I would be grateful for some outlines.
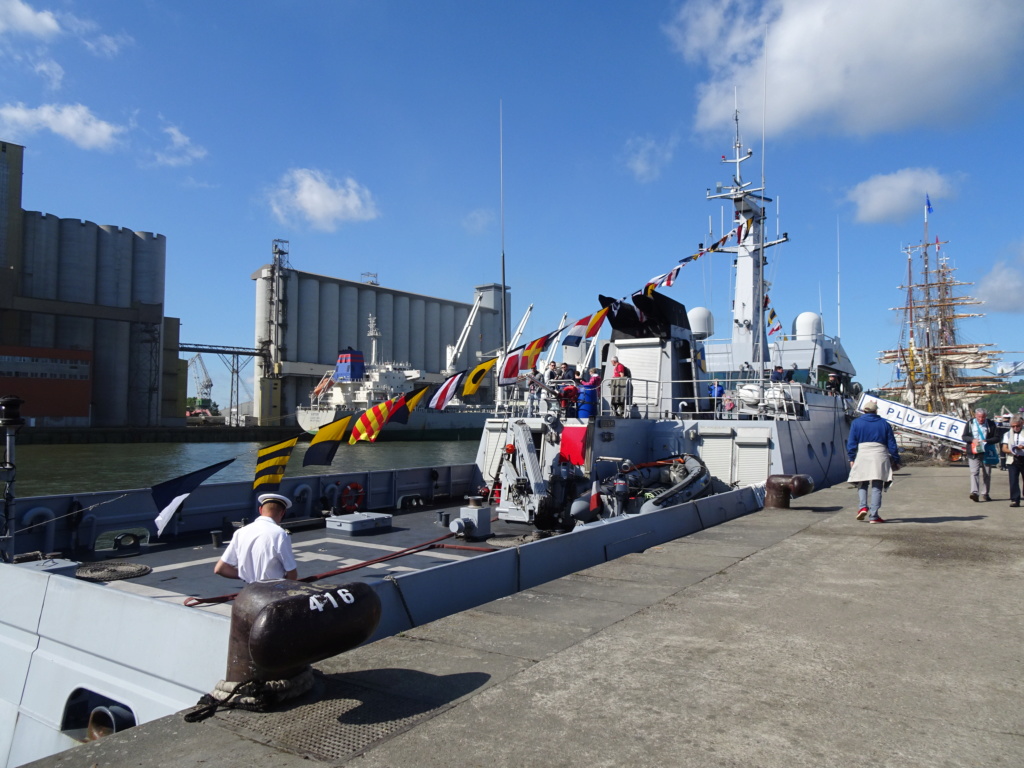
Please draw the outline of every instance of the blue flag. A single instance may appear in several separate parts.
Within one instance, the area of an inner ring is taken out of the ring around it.
[[[929,195],[926,192],[926,209],[929,214],[933,212],[933,209],[931,204]]]

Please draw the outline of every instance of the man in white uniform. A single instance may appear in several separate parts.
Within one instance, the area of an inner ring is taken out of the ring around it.
[[[260,516],[254,521],[235,532],[222,557],[215,566],[214,573],[229,578],[239,578],[247,583],[279,579],[297,580],[297,565],[294,559],[289,534],[279,525],[292,502],[285,496],[269,493],[258,496]]]

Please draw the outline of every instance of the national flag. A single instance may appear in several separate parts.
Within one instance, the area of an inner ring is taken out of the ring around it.
[[[934,213],[933,212],[933,208],[931,203],[930,202],[930,197],[926,192],[926,210],[928,214]]]
[[[463,388],[462,396],[465,397],[476,393],[483,379],[491,369],[496,365],[498,358],[493,358],[477,365],[466,378]]]
[[[375,442],[379,434],[397,408],[397,398],[392,398],[367,410],[360,415],[353,427],[348,444],[353,445],[358,441]]]
[[[396,401],[396,406],[389,420],[398,423],[407,424],[409,416],[413,410],[417,407],[426,394],[431,385],[424,385],[400,396]]]
[[[520,367],[520,363],[521,353],[525,346],[520,346],[506,354],[502,360],[498,373],[498,386],[508,386],[516,383]]]
[[[466,372],[465,370],[457,373],[447,379],[435,393],[431,399],[428,408],[436,410],[443,410],[458,390],[459,385]]]
[[[599,512],[601,508],[600,483],[596,478],[592,485],[592,491],[589,504],[589,510],[592,512]]]
[[[302,466],[319,465],[329,466],[333,461],[339,446],[346,438],[352,418],[351,412],[320,428],[311,441],[305,453]]]
[[[552,338],[556,336],[558,332],[555,332],[536,339],[527,344],[521,356],[520,363],[520,370],[531,370],[536,367],[536,363],[539,356],[548,345]]]
[[[257,459],[253,489],[258,489],[264,492],[275,492],[278,488],[293,449],[297,442],[299,436],[292,438],[261,449],[257,452]]]
[[[151,494],[156,506],[160,511],[155,520],[156,529],[158,537],[188,496],[203,482],[221,469],[232,463],[235,459],[230,459],[156,485],[151,488]]]
[[[939,238],[940,237],[936,236],[935,241],[936,252],[940,252],[940,243]]]

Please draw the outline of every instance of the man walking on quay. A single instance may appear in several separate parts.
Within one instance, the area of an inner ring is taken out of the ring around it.
[[[987,418],[987,411],[983,408],[976,408],[974,418],[969,422],[965,437],[971,486],[969,497],[973,502],[990,501],[991,465],[998,464],[998,455],[996,447],[1000,440],[996,425],[991,419]],[[986,462],[986,453],[991,457]]]
[[[848,482],[858,487],[859,510],[855,518],[860,521],[867,517],[869,523],[885,523],[879,514],[883,491],[892,481],[892,471],[900,467],[900,456],[893,431],[889,423],[877,415],[877,402],[869,401],[862,406],[863,414],[854,420],[851,426],[847,447],[851,468]]]
[[[1014,414],[1010,420],[1010,428],[1004,436],[1002,446],[1008,472],[1011,507],[1019,507],[1021,498],[1021,474],[1024,467],[1024,418],[1019,414]]]

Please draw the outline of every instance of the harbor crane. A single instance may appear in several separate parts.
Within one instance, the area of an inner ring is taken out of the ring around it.
[[[450,376],[455,373],[455,365],[465,346],[469,338],[471,330],[481,304],[483,296],[481,293],[477,293],[475,297],[474,302],[466,322],[458,339],[455,345],[448,345],[446,349],[447,357],[445,373]]]
[[[200,354],[197,353],[189,360],[188,367],[192,374],[193,380],[195,384],[197,401],[196,408],[210,408],[212,402],[211,398],[213,382],[211,378]]]

